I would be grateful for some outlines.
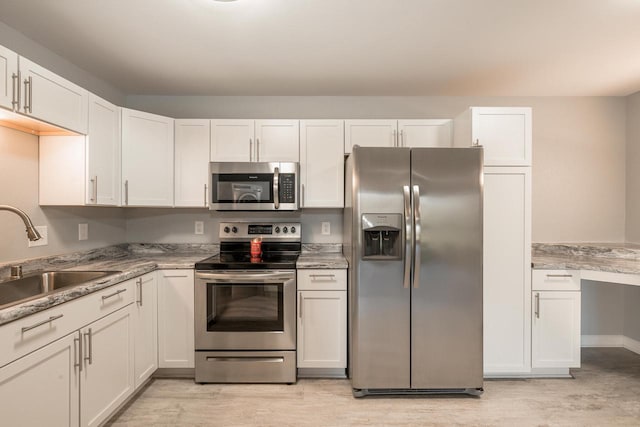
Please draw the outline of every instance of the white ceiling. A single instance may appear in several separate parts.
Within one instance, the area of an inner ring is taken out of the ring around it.
[[[640,0],[238,0],[230,3],[203,0],[0,0],[0,20],[80,67],[129,94],[184,95],[448,95],[555,96],[628,95],[640,90]]]

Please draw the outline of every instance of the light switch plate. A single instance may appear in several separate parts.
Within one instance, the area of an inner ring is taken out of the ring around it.
[[[203,221],[195,221],[195,234],[198,235],[202,235],[204,232],[204,225]]]
[[[87,240],[88,238],[88,224],[86,223],[81,223],[79,224],[78,225],[78,240],[82,241],[83,240]]]
[[[42,238],[36,241],[31,241],[27,239],[28,244],[28,248],[29,247],[43,246],[48,245],[48,233],[47,226],[35,226],[35,229],[40,233],[41,237]]]
[[[321,234],[324,235],[329,235],[331,234],[330,227],[330,222],[322,222],[322,227]]]

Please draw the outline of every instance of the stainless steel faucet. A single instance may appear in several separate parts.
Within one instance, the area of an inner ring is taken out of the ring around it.
[[[0,205],[0,210],[4,210],[12,212],[18,215],[23,221],[26,227],[27,237],[28,235],[29,240],[34,241],[38,240],[42,237],[36,229],[28,215],[23,211],[17,208],[7,205]]]

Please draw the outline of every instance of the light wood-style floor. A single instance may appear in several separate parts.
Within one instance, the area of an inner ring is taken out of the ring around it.
[[[369,397],[361,399],[353,398],[348,380],[300,380],[294,385],[225,385],[215,384],[199,385],[190,380],[155,379],[135,400],[112,419],[109,425],[118,426],[412,426],[440,425],[567,426],[604,426],[619,425],[640,426],[640,355],[618,348],[585,348],[583,352],[582,368],[572,371],[576,379],[494,380],[485,382],[485,393],[479,398],[450,396],[442,397]]]

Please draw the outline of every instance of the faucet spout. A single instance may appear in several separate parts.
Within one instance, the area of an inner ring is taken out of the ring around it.
[[[4,210],[12,212],[16,214],[21,218],[24,223],[26,228],[26,232],[29,240],[33,241],[40,240],[41,236],[33,224],[31,220],[27,214],[23,211],[15,207],[7,205],[0,205],[0,210]]]

